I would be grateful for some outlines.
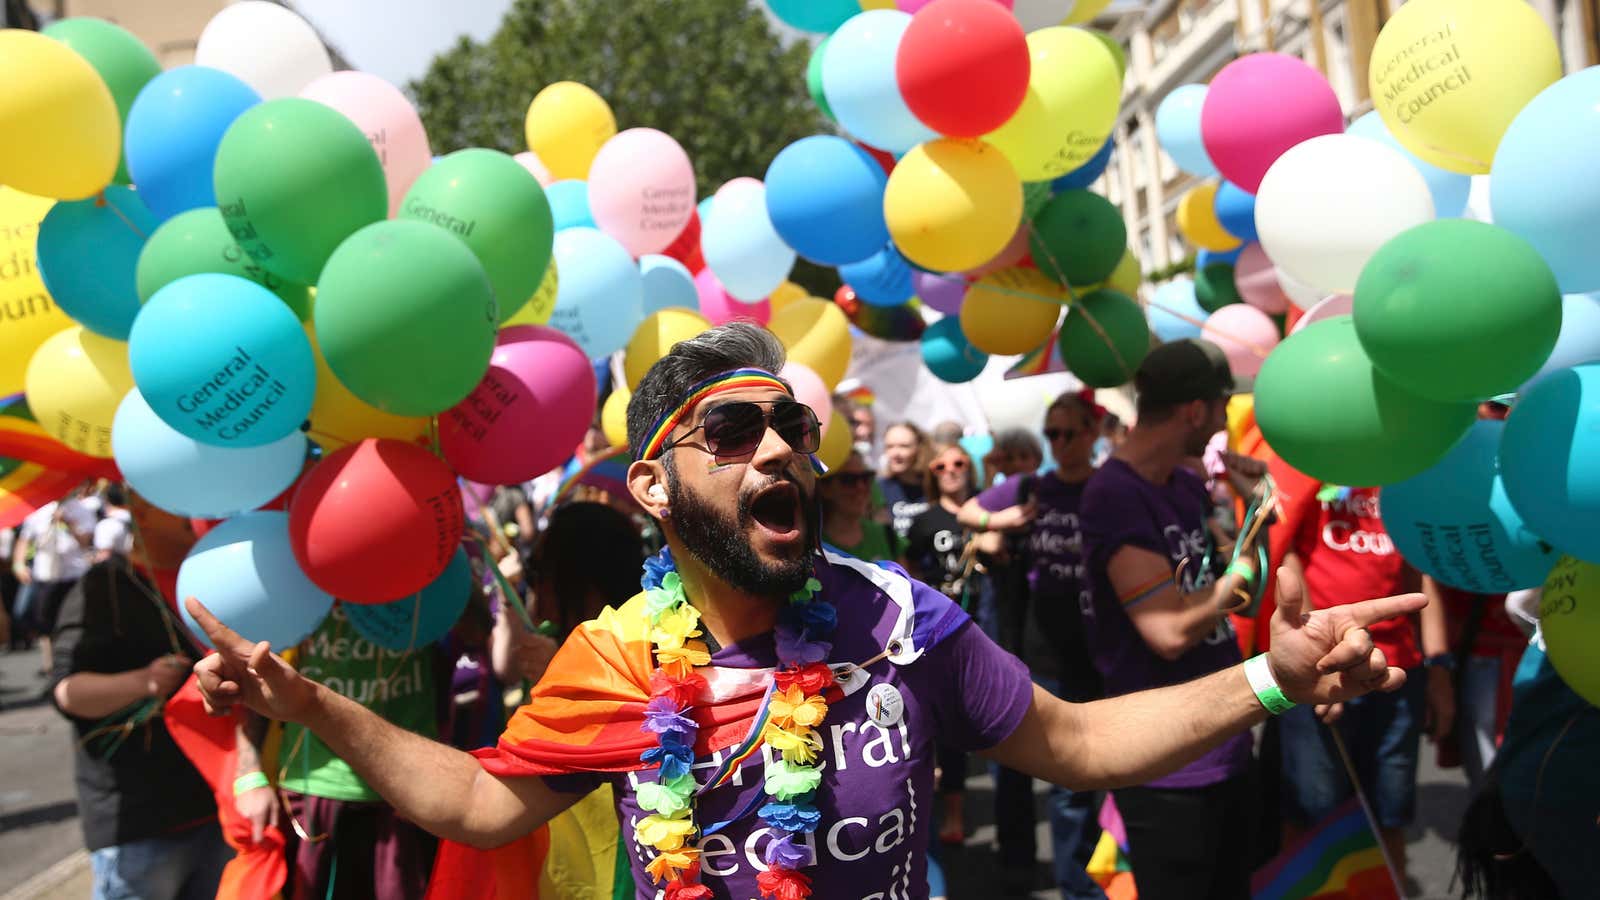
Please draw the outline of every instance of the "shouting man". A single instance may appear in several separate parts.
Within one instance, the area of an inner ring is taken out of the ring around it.
[[[221,651],[197,665],[203,692],[218,712],[236,703],[310,728],[404,816],[442,837],[488,849],[513,841],[555,816],[603,780],[613,785],[639,897],[702,898],[897,898],[924,895],[936,744],[982,752],[1006,766],[1076,790],[1138,784],[1179,768],[1292,702],[1327,703],[1401,686],[1405,674],[1374,655],[1364,626],[1420,608],[1420,594],[1366,601],[1302,614],[1299,582],[1283,578],[1270,657],[1168,688],[1087,704],[1068,703],[1034,687],[1023,664],[994,645],[950,599],[893,569],[821,552],[815,510],[817,419],[777,376],[784,352],[769,332],[735,323],[680,343],[644,377],[629,405],[630,493],[661,524],[670,550],[647,563],[644,593],[575,630],[496,746],[472,756],[398,728],[344,697],[300,677],[263,643],[251,645],[190,600],[190,609]]]

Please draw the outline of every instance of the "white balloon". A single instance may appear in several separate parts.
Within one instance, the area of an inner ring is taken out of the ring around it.
[[[231,73],[253,88],[264,100],[295,96],[311,82],[332,72],[332,62],[316,31],[302,18],[283,6],[262,0],[246,0],[226,6],[208,22],[197,41],[194,63]]]
[[[1290,149],[1271,166],[1257,191],[1255,217],[1261,244],[1276,266],[1300,282],[1329,293],[1351,292],[1367,260],[1383,245],[1402,232],[1436,218],[1432,198],[1426,180],[1399,151],[1378,142],[1343,134],[1314,137]]]
[[[1061,25],[1073,10],[1076,0],[1016,0],[1012,12],[1027,33],[1042,28]]]
[[[1328,292],[1300,281],[1287,272],[1280,266],[1275,266],[1275,271],[1281,288],[1293,303],[1303,309],[1308,310],[1313,306],[1329,296]]]

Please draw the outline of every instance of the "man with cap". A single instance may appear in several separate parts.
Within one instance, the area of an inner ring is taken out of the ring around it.
[[[1094,601],[1088,624],[1090,650],[1103,676],[1107,697],[1183,683],[1238,666],[1242,658],[1226,614],[1259,579],[1244,553],[1229,567],[1230,548],[1219,547],[1208,525],[1213,505],[1202,477],[1183,463],[1203,453],[1210,438],[1226,426],[1226,405],[1234,387],[1225,356],[1218,346],[1200,339],[1166,343],[1151,351],[1136,373],[1137,419],[1127,438],[1086,484],[1079,512]],[[1114,793],[1126,826],[1131,860],[1141,898],[1248,898],[1257,823],[1258,798],[1249,732],[1237,732],[1182,767]],[[1225,453],[1231,483],[1244,493],[1254,489],[1262,470],[1255,462]]]

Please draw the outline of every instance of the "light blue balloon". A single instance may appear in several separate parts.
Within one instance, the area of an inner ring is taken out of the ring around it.
[[[458,548],[445,570],[440,576],[416,594],[387,603],[377,604],[341,603],[342,611],[357,633],[378,646],[394,651],[409,652],[432,644],[443,638],[459,620],[473,589],[472,574],[466,550]]]
[[[1562,551],[1586,561],[1600,562],[1600,363],[1589,363],[1551,374],[1518,400],[1507,420],[1498,453],[1506,493],[1528,528]]]
[[[255,511],[231,518],[209,532],[192,548],[180,568],[177,583],[178,597],[194,597],[219,620],[249,641],[269,641],[275,650],[292,647],[315,631],[331,609],[334,597],[314,585],[301,569],[291,549],[287,512]],[[213,646],[185,607],[179,607],[185,623],[203,644]]]
[[[1254,217],[1255,207],[1255,197],[1232,183],[1224,180],[1220,185],[1213,202],[1214,212],[1219,222],[1228,232],[1246,243],[1255,242],[1258,238]],[[1236,259],[1242,247],[1232,251]]]
[[[1114,139],[1109,138],[1095,155],[1077,168],[1051,182],[1051,189],[1057,193],[1069,190],[1088,189],[1106,170],[1114,150]]]
[[[1197,176],[1206,177],[1217,175],[1218,171],[1205,149],[1201,129],[1201,112],[1208,90],[1205,84],[1188,84],[1175,89],[1163,99],[1157,109],[1156,122],[1158,142],[1180,169]]]
[[[590,211],[586,181],[573,179],[556,181],[544,190],[551,209],[554,226],[557,231],[574,227],[597,227]]]
[[[888,307],[897,306],[909,301],[914,293],[911,267],[893,245],[884,247],[866,259],[839,267],[840,278],[854,290],[858,298],[870,305]]]
[[[1600,361],[1600,295],[1588,294],[1572,294],[1563,297],[1561,327],[1555,347],[1541,369],[1518,389],[1518,394],[1525,394],[1541,381],[1559,371],[1586,363]]]
[[[1423,176],[1432,196],[1437,218],[1459,217],[1466,211],[1472,180],[1470,175],[1452,172],[1433,165],[1412,154],[1390,132],[1378,112],[1374,110],[1365,114],[1350,124],[1347,133],[1379,142],[1399,151]]]
[[[642,280],[643,315],[648,316],[663,309],[674,307],[699,310],[699,299],[692,275],[684,265],[674,258],[655,254],[647,254],[639,258],[639,268]]]
[[[1210,315],[1201,307],[1196,294],[1195,282],[1187,278],[1177,278],[1158,286],[1146,314],[1153,332],[1164,342],[1201,337],[1202,326],[1195,322],[1202,322]]]
[[[955,316],[947,316],[926,327],[921,340],[922,357],[925,366],[939,379],[948,383],[964,383],[977,377],[987,365],[988,355],[970,344],[961,329],[959,318]]]
[[[160,219],[146,207],[138,193],[120,185],[111,185],[104,190],[103,197],[55,204],[40,223],[37,241],[37,264],[47,291],[63,311],[94,333],[125,341],[141,306],[135,278],[139,256],[150,234],[160,225]]]
[[[896,73],[896,59],[901,39],[911,20],[911,15],[898,10],[874,9],[853,16],[832,34],[822,65],[823,90],[839,124],[849,133],[866,144],[897,154],[905,153],[920,143],[939,137],[912,114],[900,93]]]
[[[166,71],[149,81],[141,90],[129,110],[124,130],[124,155],[130,175],[148,208],[163,220],[190,209],[216,206],[212,175],[215,153],[227,128],[244,111],[261,102],[261,97],[239,78],[217,69],[190,65]]]
[[[307,438],[298,430],[275,442],[257,447],[230,448],[200,443],[175,431],[155,414],[137,388],[129,392],[118,408],[112,427],[112,445],[118,468],[131,487],[156,506],[185,517],[219,519],[262,507],[289,488],[301,472],[306,458]]]
[[[823,265],[841,265],[866,259],[890,240],[882,205],[888,175],[867,152],[844,139],[833,135],[814,135],[789,144],[774,158],[765,175],[766,201],[772,224],[784,241],[802,256]]]
[[[769,8],[778,19],[796,29],[825,34],[831,32],[861,10],[858,0],[768,0]]]
[[[559,273],[557,296],[549,325],[565,333],[577,343],[591,359],[598,359],[623,348],[643,318],[644,290],[640,269],[620,243],[597,229],[588,227],[573,227],[556,232],[553,257]]]
[[[1497,459],[1505,422],[1480,419],[1451,451],[1430,469],[1410,479],[1382,488],[1381,513],[1385,528],[1401,555],[1417,569],[1452,587],[1476,593],[1493,594],[1541,586],[1560,554],[1527,528],[1508,498],[1498,471]]]
[[[796,253],[775,230],[767,210],[764,185],[727,186],[719,193],[709,216],[702,223],[701,248],[706,263],[730,296],[745,303],[754,303],[764,299],[783,282],[794,266]]]
[[[1600,132],[1600,67],[1591,67],[1566,76],[1543,90],[1515,116],[1496,150],[1490,175],[1490,200],[1493,222],[1526,238],[1549,263],[1564,293],[1600,292],[1600,252],[1596,252],[1595,224],[1600,214]]]
[[[697,215],[701,222],[703,228],[703,224],[709,216],[711,211],[714,198],[714,196],[708,196],[699,201],[697,205]]]
[[[139,313],[129,337],[129,363],[136,384],[155,413],[181,435],[223,448],[259,447],[274,443],[299,429],[309,413],[315,389],[315,362],[307,334],[293,312],[271,291],[253,281],[227,274],[208,273],[186,276],[158,290]]]

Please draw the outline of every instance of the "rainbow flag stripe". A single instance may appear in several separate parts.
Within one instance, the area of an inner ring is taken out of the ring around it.
[[[1059,355],[1058,331],[1052,333],[1051,337],[1039,347],[1025,355],[1006,372],[1003,379],[1010,380],[1038,375],[1069,371]]]
[[[29,408],[22,393],[0,397],[0,455],[36,464],[45,468],[71,473],[78,479],[93,477],[118,478],[118,473],[113,460],[92,457],[73,450],[53,437],[39,424]]]
[[[1397,896],[1377,842],[1357,801],[1351,800],[1338,809],[1295,845],[1288,848],[1272,863],[1256,873],[1252,881],[1252,900],[1394,900]]]
[[[81,473],[50,469],[38,464],[15,459],[0,458],[0,528],[14,527],[39,508],[65,495],[85,479]]]

